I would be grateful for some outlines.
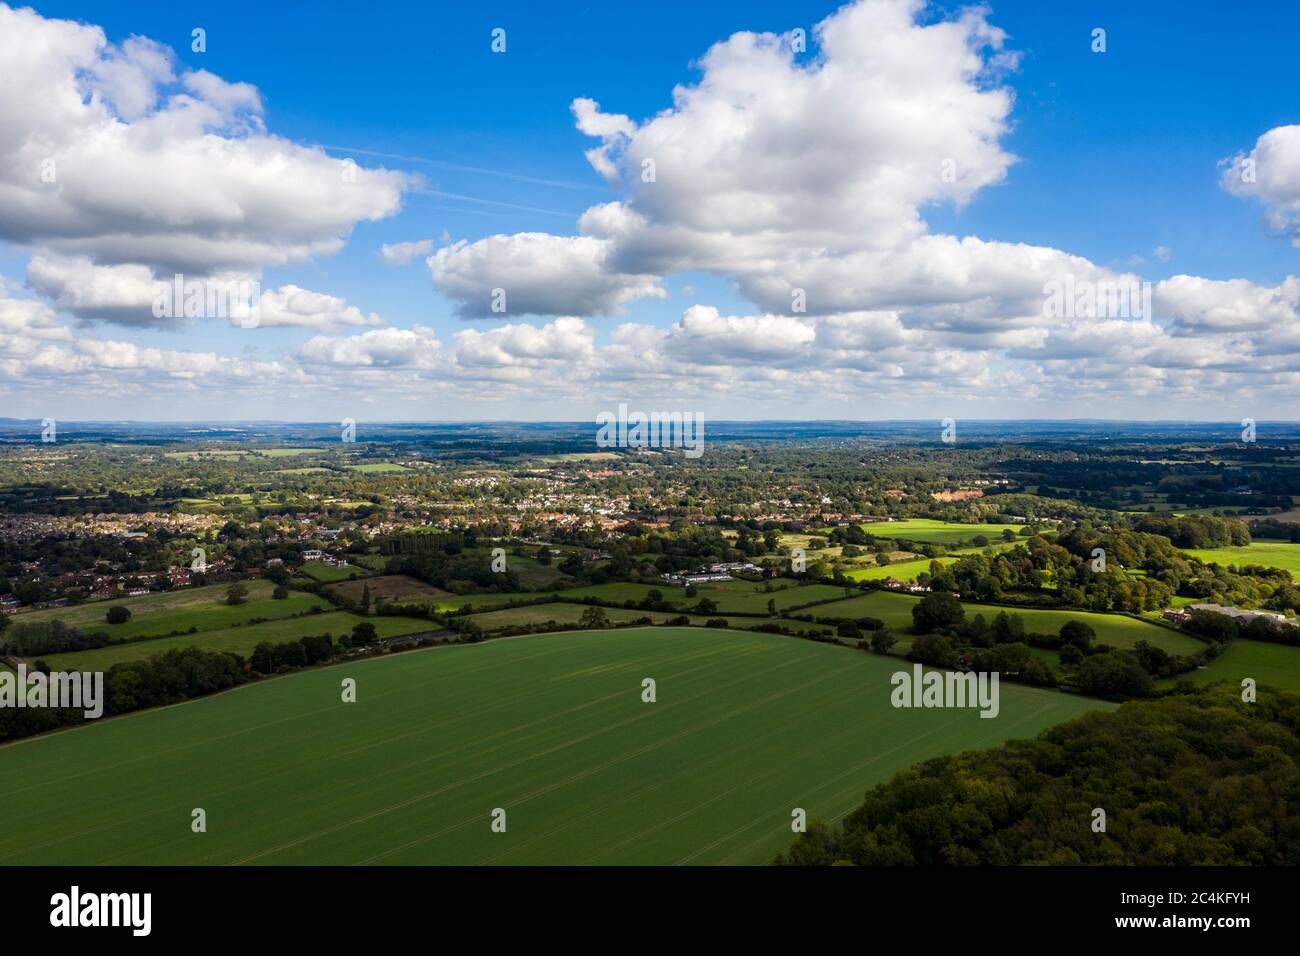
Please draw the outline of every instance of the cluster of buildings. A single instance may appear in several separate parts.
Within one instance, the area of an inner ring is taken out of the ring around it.
[[[696,571],[661,574],[661,579],[667,584],[683,586],[687,585],[734,580],[735,574],[763,574],[763,569],[749,562],[731,562],[714,564]]]
[[[1217,613],[1245,623],[1261,617],[1276,623],[1291,626],[1300,626],[1300,622],[1287,618],[1283,613],[1245,609],[1213,603],[1188,604],[1181,608],[1164,610],[1163,615],[1164,619],[1181,625],[1190,619],[1195,612]]]
[[[349,565],[346,559],[337,557],[321,550],[315,549],[309,549],[302,552],[301,557],[304,562],[316,562],[335,567],[343,567]]]

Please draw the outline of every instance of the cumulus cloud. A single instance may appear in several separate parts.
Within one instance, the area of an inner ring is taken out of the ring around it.
[[[28,262],[27,284],[61,310],[84,320],[103,320],[127,326],[150,327],[176,327],[187,319],[224,319],[240,327],[296,327],[324,330],[351,326],[382,325],[384,320],[376,313],[365,313],[342,298],[289,284],[263,292],[255,277],[247,273],[221,273],[204,277],[155,275],[147,266],[135,264],[100,266],[85,257],[34,256]]]
[[[1244,279],[1214,280],[1186,275],[1178,275],[1158,283],[1155,293],[1159,311],[1183,329],[1221,331],[1278,330],[1300,326],[1300,278],[1288,277],[1276,287],[1261,286]]]
[[[235,270],[250,271],[337,251],[355,224],[395,214],[408,181],[402,173],[360,167],[265,132],[258,92],[248,84],[230,83],[205,70],[185,72],[177,82],[172,51],[138,36],[111,45],[100,28],[0,5],[0,238],[62,255],[84,257],[99,265],[141,264],[161,271],[203,274]]]
[[[700,80],[673,90],[672,105],[641,124],[581,97],[571,104],[578,129],[601,142],[586,154],[593,167],[626,197],[588,209],[579,220],[577,237],[520,233],[444,250],[429,261],[435,287],[458,302],[461,315],[485,316],[490,287],[506,288],[538,314],[600,315],[658,289],[657,278],[686,270],[723,274],[766,314],[830,314],[898,310],[905,325],[985,335],[1023,327],[1041,318],[1043,285],[1066,274],[1097,281],[1114,278],[1110,271],[1057,249],[929,233],[922,213],[933,204],[965,205],[980,190],[1004,182],[1016,158],[1002,147],[1014,98],[1002,77],[1015,60],[982,6],[936,21],[922,15],[922,0],[866,0],[842,8],[814,28],[820,55],[801,59],[782,35],[741,32],[715,45],[699,60]]]
[[[653,276],[621,272],[610,264],[611,243],[590,237],[563,237],[542,233],[520,233],[512,235],[496,235],[471,243],[463,240],[440,249],[426,261],[437,288],[459,301],[456,312],[463,318],[487,318],[495,315],[566,314],[583,316],[620,313],[627,302],[644,297],[666,297],[667,293]],[[504,307],[494,312],[493,303],[499,303]]]
[[[284,326],[317,329],[327,329],[351,326],[379,326],[385,323],[377,313],[364,313],[357,307],[349,304],[343,298],[309,290],[291,284],[263,292],[258,301],[258,327]],[[240,324],[238,316],[231,316],[231,324]]]
[[[382,244],[381,249],[381,255],[385,263],[389,265],[405,265],[418,256],[426,256],[433,250],[433,240],[429,239],[391,244]]]
[[[340,247],[356,223],[393,213],[408,182],[399,174],[351,165],[268,134],[257,88],[179,66],[171,50],[140,37],[109,45],[99,29],[0,6],[0,76],[27,70],[22,83],[0,83],[0,235],[32,248],[26,283],[41,299],[0,295],[0,382],[34,377],[86,386],[116,381],[157,389],[197,387],[202,380],[239,389],[335,389],[356,396],[518,397],[520,401],[636,393],[684,401],[731,394],[775,403],[795,415],[812,394],[915,403],[936,396],[962,402],[1009,394],[1019,400],[1102,401],[1121,395],[1202,401],[1208,392],[1290,394],[1300,383],[1300,282],[1176,276],[1155,284],[1153,314],[1114,314],[1094,299],[1061,313],[1048,308],[1053,284],[1088,290],[1142,285],[1139,277],[1048,246],[932,232],[927,213],[938,204],[957,208],[1006,182],[1018,159],[1003,146],[1015,102],[1007,77],[1017,58],[982,5],[947,15],[915,0],[858,0],[816,24],[812,54],[796,54],[779,35],[739,32],[704,52],[695,81],[675,88],[663,110],[639,120],[584,96],[572,100],[574,124],[594,141],[586,159],[620,197],[584,211],[572,236],[528,231],[457,242],[423,239],[381,246],[381,260],[395,266],[420,258],[461,319],[496,319],[504,325],[463,328],[443,340],[427,325],[396,329],[341,298],[289,283],[260,295],[260,324],[320,332],[271,363],[71,335],[58,315],[140,326],[158,324],[150,307],[157,282],[180,271],[212,282],[255,281],[265,266],[326,254]],[[1222,187],[1265,204],[1272,226],[1296,236],[1300,216],[1300,127],[1282,126],[1223,164]],[[635,302],[667,296],[662,280],[680,272],[719,275],[752,306],[722,310],[687,292],[688,305],[671,325],[626,320],[605,331],[591,316],[625,315]],[[54,159],[55,180],[42,179],[45,159]],[[1173,258],[1163,245],[1149,254],[1158,263]]]
[[[1269,225],[1275,230],[1289,234],[1294,244],[1300,245],[1300,125],[1286,125],[1271,129],[1261,135],[1249,152],[1243,152],[1222,162],[1220,182],[1224,189],[1236,196],[1254,198],[1264,204]]]

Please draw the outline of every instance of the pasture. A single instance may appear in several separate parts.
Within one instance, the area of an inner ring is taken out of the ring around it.
[[[1300,694],[1300,648],[1258,641],[1239,640],[1233,642],[1221,655],[1205,667],[1184,675],[1160,681],[1158,687],[1171,687],[1181,679],[1189,679],[1198,686],[1224,681],[1239,685],[1243,678],[1249,677],[1255,680],[1259,688],[1269,687]]]
[[[145,659],[168,650],[195,647],[210,651],[225,651],[247,657],[258,644],[265,641],[273,644],[296,640],[304,636],[330,634],[337,639],[363,620],[373,623],[379,637],[392,637],[438,629],[438,625],[431,621],[414,618],[387,616],[364,617],[341,611],[335,611],[289,619],[272,621],[178,636],[45,656],[44,660],[53,670],[104,670],[117,663]]]
[[[1244,547],[1228,547],[1209,549],[1183,549],[1183,553],[1209,563],[1217,563],[1224,566],[1236,566],[1257,565],[1282,569],[1291,573],[1293,577],[1300,577],[1300,544],[1273,540],[1259,539]]]
[[[349,564],[341,566],[330,565],[316,561],[303,563],[300,571],[302,575],[323,583],[339,582],[351,579],[354,575],[359,578],[365,577],[370,573],[365,568]]]
[[[791,811],[803,807],[810,820],[836,821],[858,805],[865,789],[926,758],[970,748],[993,746],[1110,705],[1063,693],[1003,683],[999,717],[982,720],[975,709],[896,709],[890,705],[891,676],[899,661],[801,640],[729,631],[650,628],[549,635],[423,650],[302,672],[180,705],[118,718],[0,748],[0,791],[9,823],[0,834],[0,865],[266,864],[765,864],[792,841]],[[357,703],[341,703],[340,680],[357,680]],[[191,832],[193,807],[206,809],[207,833]],[[657,702],[642,702],[642,679],[655,679]],[[506,811],[506,833],[489,827],[494,807]]]
[[[374,601],[381,598],[388,603],[424,603],[452,596],[449,592],[406,575],[381,575],[381,576],[345,581],[330,585],[326,589],[347,599],[360,602],[367,586]]]
[[[864,530],[875,537],[935,544],[951,545],[980,536],[986,537],[991,543],[1001,536],[1004,530],[1010,530],[1019,537],[1021,532],[1026,526],[1020,523],[1006,524],[966,523],[947,522],[930,519],[905,519],[891,522],[874,522],[861,525]]]
[[[60,620],[87,633],[105,633],[116,640],[168,635],[194,627],[201,631],[226,628],[261,618],[283,618],[306,611],[314,607],[328,608],[329,604],[324,599],[305,592],[291,591],[286,599],[276,600],[271,597],[275,584],[266,580],[257,579],[244,582],[249,591],[244,604],[230,605],[226,603],[227,584],[182,589],[120,600],[98,601],[81,605],[28,612],[12,617],[14,623]],[[115,626],[106,622],[107,609],[115,606],[126,607],[131,613],[131,620]]]
[[[1002,611],[1022,618],[1028,632],[1055,633],[1069,620],[1083,620],[1094,628],[1097,642],[1120,648],[1132,648],[1140,639],[1174,654],[1191,654],[1203,649],[1205,645],[1199,640],[1169,628],[1123,615],[1070,610],[1027,609],[962,602],[968,619],[981,613],[989,622]],[[837,618],[873,617],[883,620],[889,629],[899,631],[909,630],[912,625],[911,608],[921,599],[915,596],[886,591],[877,591],[855,598],[809,609],[808,613],[818,617]]]

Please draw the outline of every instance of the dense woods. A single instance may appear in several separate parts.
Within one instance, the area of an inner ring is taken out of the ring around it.
[[[1037,738],[925,761],[872,790],[838,829],[814,823],[777,862],[786,865],[932,865],[1103,864],[1107,865],[1300,864],[1300,696],[1264,692],[1256,703],[1242,703],[1239,687],[1222,686],[1190,695],[1127,703],[1111,713],[1094,713],[1046,731]],[[1093,832],[1094,809],[1105,810],[1105,832]]]

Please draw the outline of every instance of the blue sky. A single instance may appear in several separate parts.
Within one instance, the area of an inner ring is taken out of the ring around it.
[[[260,268],[263,289],[288,283],[340,297],[393,328],[430,327],[444,344],[464,329],[487,330],[493,322],[456,318],[457,297],[438,293],[421,256],[402,268],[383,263],[380,245],[425,239],[478,240],[495,234],[544,233],[572,237],[584,209],[626,197],[583,158],[595,142],[576,128],[570,103],[583,96],[640,124],[672,105],[673,86],[700,81],[696,60],[712,45],[742,30],[778,33],[812,26],[838,9],[833,3],[577,4],[570,9],[529,4],[405,5],[312,4],[309,11],[266,4],[38,3],[40,15],[102,26],[110,45],[141,35],[176,51],[176,71],[201,70],[256,87],[267,132],[357,163],[419,175],[421,184],[404,191],[398,213],[352,224],[339,251]],[[1300,8],[1273,7],[1254,15],[1207,2],[1169,4],[994,2],[985,15],[1020,61],[998,80],[1015,98],[997,145],[1014,158],[1000,182],[982,186],[961,206],[942,199],[920,204],[919,214],[931,233],[1048,247],[1153,283],[1179,274],[1275,287],[1296,271],[1297,247],[1263,222],[1268,202],[1232,194],[1219,183],[1220,161],[1249,150],[1266,131],[1300,123],[1293,60]],[[307,335],[299,328],[263,328],[254,344],[222,322],[146,327],[60,313],[60,321],[105,339],[170,350],[207,350],[227,356],[290,357]],[[583,317],[599,344],[622,322],[669,328],[697,301],[734,317],[766,313],[724,271],[684,268],[659,276],[668,296],[634,298],[620,314]],[[589,411],[592,400],[559,393],[538,402],[516,395],[486,417],[530,416],[539,407],[562,417]],[[0,269],[13,297],[34,297],[22,276],[38,243],[0,243]],[[251,412],[261,399],[215,390],[177,398],[187,411],[221,400],[232,414]],[[985,413],[1064,415],[1070,402],[1046,395],[1035,408],[1015,408],[988,395]],[[43,403],[42,382],[1,384],[4,396],[30,412]],[[115,411],[144,417],[158,397],[137,381]],[[1290,379],[1274,377],[1259,393],[1273,414],[1285,407]],[[1136,395],[1102,412],[1148,417],[1149,401]],[[1192,390],[1182,381],[1168,399],[1169,417],[1187,413]],[[386,417],[421,417],[409,401],[395,399],[375,409]],[[921,25],[957,15],[963,5],[943,3],[918,14]],[[595,408],[622,397],[616,373],[606,372]],[[716,403],[717,413],[739,413],[751,403],[749,389]],[[493,27],[507,29],[507,53],[494,55],[489,47]],[[207,52],[188,49],[193,27],[207,30]],[[1090,51],[1090,31],[1105,28],[1107,52]],[[83,416],[92,406],[82,398],[60,412]],[[542,326],[555,317],[534,314],[510,320]],[[896,417],[907,408],[897,404],[864,417]],[[809,414],[825,414],[829,406],[813,402]]]

